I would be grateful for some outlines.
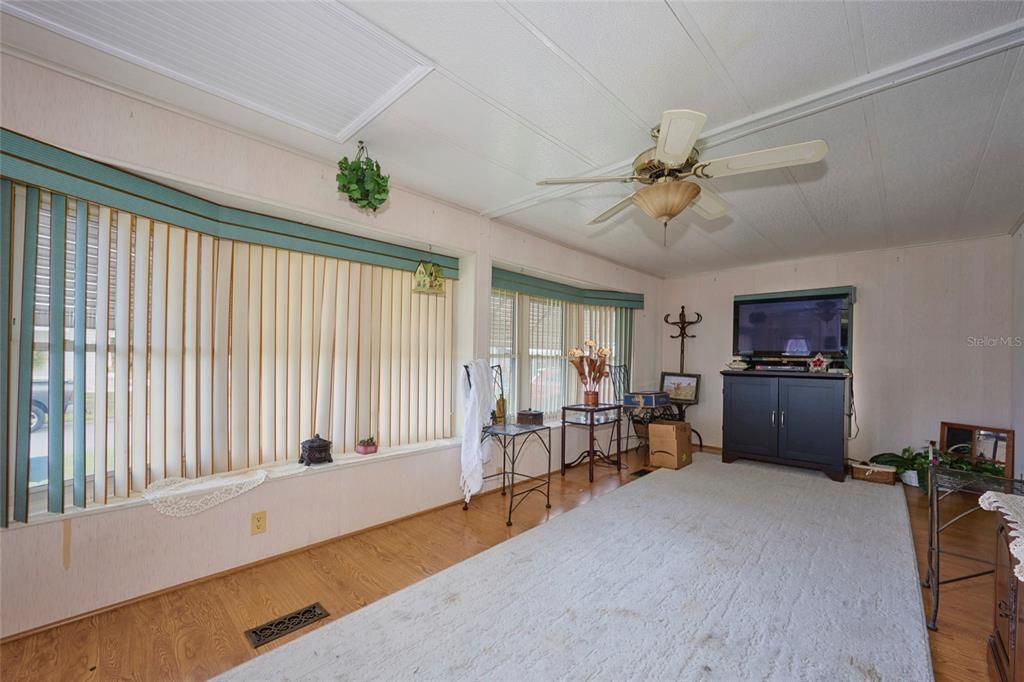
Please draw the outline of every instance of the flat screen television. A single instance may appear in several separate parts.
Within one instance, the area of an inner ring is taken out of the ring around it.
[[[816,295],[812,294],[781,297],[746,298],[734,302],[733,354],[738,356],[761,357],[810,357],[820,353],[827,358],[848,360],[853,297],[851,292]]]

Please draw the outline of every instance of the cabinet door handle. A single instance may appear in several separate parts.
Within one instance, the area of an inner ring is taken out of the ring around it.
[[[1007,602],[1001,599],[998,603],[998,617],[1003,618],[1010,618],[1010,613],[1009,606]]]
[[[776,412],[777,411],[773,410],[770,413],[770,422],[772,426],[775,426],[776,422]]]
[[[784,428],[785,422],[785,412],[783,409],[780,414],[780,427]]]

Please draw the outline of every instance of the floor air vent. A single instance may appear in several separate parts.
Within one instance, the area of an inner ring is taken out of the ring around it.
[[[246,636],[255,649],[261,646],[306,626],[329,615],[319,602],[318,602],[246,631]]]

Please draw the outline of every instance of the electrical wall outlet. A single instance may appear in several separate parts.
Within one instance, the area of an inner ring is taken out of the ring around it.
[[[267,529],[267,511],[252,512],[251,519],[251,535],[263,534]]]

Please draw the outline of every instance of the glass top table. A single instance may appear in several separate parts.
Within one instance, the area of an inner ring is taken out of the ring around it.
[[[525,424],[503,423],[486,425],[481,432],[481,442],[492,440],[500,447],[502,455],[502,465],[497,473],[482,477],[486,481],[497,477],[501,477],[501,495],[508,497],[507,526],[512,526],[513,511],[533,492],[539,493],[545,500],[545,508],[550,509],[551,435],[551,427],[543,424]],[[524,473],[519,466],[519,461],[526,451],[527,447],[534,438],[547,457],[547,465],[542,475],[537,476]],[[464,510],[469,510],[469,499],[463,505]]]
[[[561,474],[565,476],[566,470],[587,461],[589,469],[589,480],[593,483],[595,461],[599,460],[615,466],[618,471],[622,469],[621,452],[621,439],[622,405],[618,403],[601,403],[593,406],[582,404],[566,405],[562,407],[561,452]],[[569,427],[579,427],[588,429],[588,447],[572,462],[566,462],[566,433]],[[607,451],[598,447],[594,429],[601,426],[611,426]],[[614,459],[610,453],[613,438],[616,444]]]

